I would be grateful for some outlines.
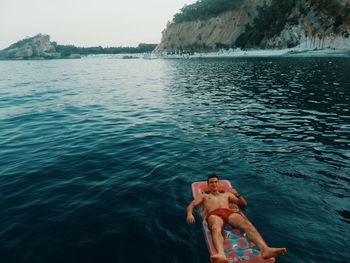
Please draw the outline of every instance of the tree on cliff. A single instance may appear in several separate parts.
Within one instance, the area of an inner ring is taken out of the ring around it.
[[[326,34],[324,33],[331,28],[336,33],[343,32],[343,36],[347,38],[347,31],[342,31],[341,24],[350,24],[350,8],[349,4],[342,6],[338,1],[318,0],[308,0],[304,1],[298,0],[273,0],[270,6],[259,8],[259,15],[254,20],[252,25],[248,24],[245,29],[245,30],[236,40],[234,46],[244,48],[260,47],[264,45],[264,41],[277,35],[284,29],[285,25],[297,25],[299,22],[298,14],[303,14],[304,16],[311,10],[317,14],[318,18],[321,22],[318,29],[314,28],[307,33],[311,39],[316,39],[320,42],[319,46],[321,46]]]
[[[273,0],[271,5],[267,7],[261,7],[259,10],[259,14],[254,20],[253,25],[246,25],[245,32],[240,35],[235,42],[235,46],[243,48],[247,48],[260,46],[261,42],[264,38],[268,38],[278,34],[282,31],[286,23],[288,22],[291,24],[299,22],[293,18],[295,17],[290,15],[298,0]]]
[[[78,47],[71,45],[57,45],[56,43],[56,50],[62,54],[62,56],[68,56],[72,54],[79,54],[83,55],[94,54],[111,54],[132,53],[139,53],[152,52],[158,44],[149,44],[141,43],[136,47],[106,47],[104,48],[100,46],[96,47]]]
[[[181,9],[179,13],[175,14],[173,20],[174,23],[179,23],[189,21],[201,20],[216,16],[226,11],[232,10],[238,8],[245,0],[200,0],[193,4],[186,5]]]

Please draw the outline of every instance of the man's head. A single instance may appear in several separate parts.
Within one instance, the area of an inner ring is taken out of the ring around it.
[[[207,178],[207,183],[209,184],[210,179],[212,178],[216,178],[217,182],[219,179],[219,177],[215,174],[210,174]]]
[[[211,191],[213,190],[217,190],[218,189],[219,177],[217,175],[213,174],[212,174],[208,176],[207,181],[208,186]]]

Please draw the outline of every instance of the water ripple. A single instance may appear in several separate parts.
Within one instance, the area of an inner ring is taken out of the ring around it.
[[[190,182],[204,179],[212,171],[231,181],[245,196],[250,206],[245,212],[270,244],[287,246],[290,252],[280,262],[297,262],[307,254],[309,262],[321,262],[325,258],[334,258],[334,262],[347,262],[346,257],[348,238],[343,234],[349,231],[350,112],[350,95],[348,75],[350,64],[348,59],[237,59],[163,60],[126,60],[104,57],[90,57],[79,60],[24,61],[0,61],[0,150],[0,209],[1,213],[0,262],[122,262],[132,254],[131,262],[206,262],[208,257],[199,221],[193,227],[185,223],[186,205],[191,199]]]

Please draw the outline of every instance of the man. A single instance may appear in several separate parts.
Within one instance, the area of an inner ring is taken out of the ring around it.
[[[260,250],[262,257],[265,259],[284,255],[286,251],[286,248],[272,248],[267,245],[256,229],[248,219],[243,214],[239,209],[231,209],[229,206],[230,202],[239,205],[246,206],[247,202],[234,188],[227,192],[221,193],[218,189],[219,178],[215,175],[210,175],[207,180],[208,186],[210,190],[210,194],[203,194],[194,199],[187,207],[187,222],[192,224],[196,221],[193,215],[193,208],[199,205],[203,205],[207,212],[207,215],[205,219],[211,232],[213,243],[218,253],[210,258],[212,263],[227,263],[228,260],[224,252],[224,238],[222,234],[222,230],[225,224],[229,224],[234,227],[242,229],[246,232],[247,236]]]

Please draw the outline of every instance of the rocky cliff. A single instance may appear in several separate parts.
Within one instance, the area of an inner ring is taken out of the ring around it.
[[[55,43],[50,42],[50,36],[48,35],[38,34],[38,35],[19,41],[13,44],[4,50],[0,51],[0,59],[41,59],[58,58],[62,57],[60,53],[56,52]]]
[[[350,49],[350,0],[282,0],[244,0],[239,6],[223,12],[215,16],[198,19],[194,18],[179,22],[170,22],[162,33],[162,39],[155,51],[159,52],[168,52],[211,51],[223,48],[262,48],[277,49],[299,46],[310,48],[327,48]],[[205,2],[201,0],[196,3]]]

